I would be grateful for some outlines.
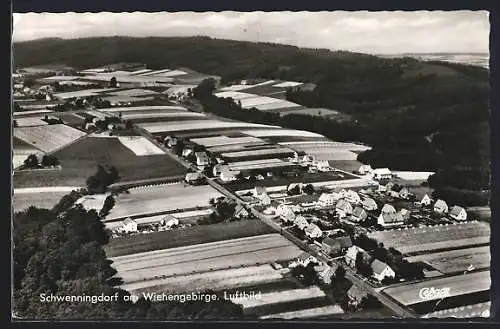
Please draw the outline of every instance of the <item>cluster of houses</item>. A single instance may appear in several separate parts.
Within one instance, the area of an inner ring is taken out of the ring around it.
[[[306,154],[301,156],[296,152],[294,152],[294,156],[287,159],[292,163],[297,164],[303,167],[308,167],[309,171],[313,173],[318,171],[323,172],[327,172],[335,170],[330,166],[329,160],[318,160],[315,156]]]
[[[147,233],[152,232],[169,230],[177,227],[181,224],[178,219],[170,215],[166,215],[161,221],[157,223],[143,224],[138,224],[135,220],[131,218],[127,218],[117,227],[112,232],[117,235],[124,234],[131,234],[141,232]]]
[[[374,169],[369,165],[361,165],[357,172],[358,174],[363,175],[367,175],[376,180],[385,180],[393,178],[393,173],[388,169],[390,168],[378,168]]]

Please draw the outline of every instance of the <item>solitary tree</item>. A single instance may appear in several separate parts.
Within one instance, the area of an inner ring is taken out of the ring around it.
[[[29,168],[35,168],[39,166],[39,162],[37,156],[34,154],[30,154],[24,161],[24,165]]]
[[[117,88],[117,81],[116,77],[112,77],[110,80],[109,86],[111,87],[109,88]]]
[[[309,195],[313,194],[314,192],[314,188],[312,184],[308,184],[303,188],[303,192]]]

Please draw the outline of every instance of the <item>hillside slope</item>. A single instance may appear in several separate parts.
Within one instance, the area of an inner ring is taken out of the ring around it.
[[[359,159],[375,166],[388,166],[394,169],[415,170],[435,170],[439,173],[430,181],[438,195],[463,204],[478,204],[487,202],[487,192],[479,192],[489,188],[489,75],[487,70],[479,67],[440,62],[422,62],[411,58],[385,59],[363,54],[312,49],[302,49],[292,46],[211,39],[206,37],[170,38],[139,38],[114,37],[67,40],[49,39],[14,44],[15,64],[21,66],[62,63],[79,68],[89,68],[117,62],[142,62],[154,69],[186,66],[203,73],[220,75],[224,81],[257,77],[317,83],[317,88],[311,92],[287,92],[288,99],[307,106],[330,108],[351,115],[354,121],[341,126],[325,119],[306,119],[299,115],[289,115],[287,119],[293,128],[314,130],[318,127],[332,138],[339,140],[354,140],[372,144],[373,150],[360,155]],[[266,120],[274,120],[271,115]],[[330,125],[333,131],[326,129]]]

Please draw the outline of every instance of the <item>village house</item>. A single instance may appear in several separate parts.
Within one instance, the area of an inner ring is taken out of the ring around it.
[[[322,283],[329,284],[331,283],[331,279],[334,274],[334,271],[332,267],[324,264],[323,264],[313,267],[316,272],[318,277]]]
[[[288,222],[293,222],[295,218],[295,214],[293,210],[287,205],[283,204],[280,204],[276,209],[276,214],[285,222],[290,223]]]
[[[229,170],[223,170],[220,174],[220,179],[224,182],[229,182],[237,180],[237,178],[240,173],[240,171],[235,171],[231,170],[227,169]]]
[[[179,220],[171,215],[166,215],[160,222],[160,226],[162,226],[166,228],[172,228],[179,225]]]
[[[365,210],[369,211],[373,211],[378,209],[378,206],[375,200],[371,198],[367,197],[368,198],[364,198],[362,202],[362,206]]]
[[[402,214],[398,212],[399,213],[381,213],[378,218],[377,220],[377,224],[380,225],[385,228],[399,226],[404,224],[404,220]]]
[[[317,239],[321,238],[323,233],[322,231],[316,224],[310,223],[305,229],[305,235],[311,239]]]
[[[385,213],[390,214],[395,214],[396,212],[396,210],[392,205],[388,204],[384,204],[384,205],[381,210],[381,214]]]
[[[425,194],[421,200],[420,203],[420,205],[430,206],[432,202],[432,201],[428,194]]]
[[[358,206],[356,206],[353,211],[350,217],[350,220],[354,222],[361,222],[365,221],[368,216],[367,212],[362,207]]]
[[[322,193],[320,197],[318,198],[317,205],[321,207],[330,207],[334,205],[336,203],[338,195],[334,192],[332,193]]]
[[[301,230],[305,230],[309,225],[309,224],[305,217],[301,215],[299,215],[295,217],[294,221],[294,225]]]
[[[448,206],[444,200],[438,199],[434,205],[433,209],[434,211],[435,212],[439,214],[444,214],[448,212]]]
[[[210,164],[210,160],[206,152],[195,152],[196,161],[196,165],[202,167],[206,166]]]
[[[137,232],[137,222],[130,218],[126,218],[122,223],[122,225],[119,230],[125,233],[132,233]]]
[[[391,179],[392,177],[392,172],[387,168],[378,168],[372,170],[371,175],[372,175],[374,179],[378,180]]]
[[[404,200],[409,199],[411,195],[411,194],[408,188],[407,187],[403,187],[399,192],[399,197]]]
[[[344,218],[351,214],[352,214],[353,209],[351,204],[347,201],[342,199],[341,201],[340,199],[336,205],[336,211],[337,215],[341,218]]]
[[[456,206],[456,205],[452,207],[449,213],[449,216],[454,219],[456,220],[465,221],[467,218],[467,213],[465,209],[459,206]]]
[[[329,164],[328,160],[315,160],[313,164],[319,171],[326,172],[331,170],[330,164]]]
[[[338,199],[345,199],[347,195],[347,191],[344,189],[342,189],[337,193]]]
[[[368,293],[364,290],[360,288],[356,285],[352,285],[352,287],[348,290],[347,295],[348,300],[347,301],[348,307],[351,309],[358,309],[363,302],[368,296]]]
[[[386,193],[388,190],[386,186],[386,185],[379,184],[377,187],[377,188],[376,192],[381,193]]]
[[[357,246],[354,245],[349,248],[348,248],[346,253],[344,257],[346,264],[353,268],[355,268],[356,264],[356,258],[358,253],[362,253],[364,255],[368,256],[368,255],[365,250]]]
[[[319,264],[319,262],[316,257],[313,256],[306,252],[302,252],[298,257],[296,262],[300,265],[306,267],[311,263],[315,264]]]
[[[343,236],[339,237],[333,238],[328,237],[323,240],[321,244],[321,247],[324,253],[328,255],[336,255],[339,253],[345,252],[348,248],[352,247],[352,241],[350,237],[348,236]]]
[[[373,170],[371,166],[372,165],[361,165],[359,169],[358,168],[358,173],[361,175],[365,175],[370,174]]]
[[[270,205],[272,201],[268,194],[266,193],[261,195],[260,196],[256,198],[258,198],[260,204],[264,206]]]
[[[213,172],[213,176],[215,177],[219,177],[222,172],[230,170],[228,165],[223,164],[219,163],[217,164],[215,164],[212,170]]]
[[[171,148],[176,146],[178,142],[178,139],[175,137],[171,136],[167,136],[164,140],[164,144],[168,147]]]
[[[195,173],[187,173],[185,177],[185,179],[186,183],[191,184],[198,184],[202,182],[203,182],[204,178],[202,174],[197,172],[193,172]]]
[[[254,197],[258,197],[264,194],[267,194],[266,188],[263,186],[255,186],[252,193]]]
[[[375,259],[370,265],[373,271],[372,277],[379,281],[380,282],[384,280],[386,278],[395,278],[395,273],[392,268],[387,265],[386,263],[382,262],[377,259]]]
[[[399,213],[400,213],[402,217],[404,222],[408,221],[411,217],[411,212],[408,210],[403,208],[401,209],[400,209]]]
[[[193,155],[194,149],[193,151],[192,147],[185,147],[182,152],[182,156],[186,158],[190,156],[192,153]]]
[[[358,193],[352,190],[348,190],[345,195],[345,200],[352,204],[357,204],[361,203],[361,199]]]
[[[388,191],[389,196],[393,198],[400,198],[400,195],[398,191],[391,189],[392,190]]]

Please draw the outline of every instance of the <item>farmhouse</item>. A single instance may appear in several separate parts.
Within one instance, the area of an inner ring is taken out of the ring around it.
[[[368,296],[368,293],[364,290],[360,288],[356,285],[352,285],[352,287],[348,290],[347,294],[348,302],[347,300],[348,306],[349,306],[355,309],[359,307]]]
[[[136,222],[130,218],[126,218],[122,223],[122,225],[119,230],[125,233],[130,233],[137,232],[137,222]]]
[[[344,200],[340,200],[336,205],[336,211],[337,215],[341,218],[344,218],[351,214],[352,214],[353,209],[351,204],[348,201]]]
[[[428,206],[430,205],[432,201],[430,197],[429,198],[428,194],[425,194],[421,200],[420,203],[422,205]]]
[[[176,218],[170,215],[167,215],[161,220],[160,225],[163,226],[167,228],[171,228],[179,225],[179,220]]]
[[[369,211],[373,211],[378,209],[378,206],[374,199],[367,197],[362,202],[362,206],[365,210]]]
[[[372,276],[377,280],[380,281],[384,280],[386,278],[394,278],[395,276],[395,272],[386,263],[382,262],[377,259],[375,259],[370,265],[371,269],[372,268],[373,272]]]
[[[362,253],[364,255],[368,255],[365,250],[357,246],[354,245],[349,248],[348,248],[346,253],[344,257],[345,261],[349,266],[354,268],[356,263],[356,258],[358,253]]]
[[[351,203],[352,204],[357,204],[361,202],[361,199],[358,193],[352,190],[348,190],[345,195],[345,200]]]
[[[448,206],[444,200],[438,199],[434,205],[433,209],[435,210],[433,211],[439,214],[443,214],[448,212]]]
[[[366,210],[359,206],[356,206],[353,211],[351,215],[350,220],[354,222],[363,222],[368,216]]]
[[[305,232],[306,236],[312,239],[317,239],[321,237],[323,233],[322,234],[322,230],[315,224],[311,223],[305,228]]]
[[[195,185],[196,184],[202,183],[204,179],[203,175],[200,173],[196,172],[194,173],[187,173],[185,177],[185,179],[186,183]]]
[[[401,209],[400,209],[399,213],[400,213],[402,217],[405,222],[411,218],[411,212],[408,210],[403,208]]]
[[[385,214],[383,213],[390,214],[395,214],[396,212],[396,210],[392,205],[388,204],[384,204],[384,205],[381,210],[381,214]]]
[[[190,147],[185,147],[182,152],[182,156],[186,158],[187,157],[189,156],[194,152],[192,148]]]
[[[261,186],[255,186],[253,190],[253,195],[254,197],[258,197],[264,194],[267,194],[266,189],[265,187]]]
[[[384,227],[391,227],[398,226],[404,224],[404,220],[402,214],[400,213],[381,213],[377,220],[377,224],[378,224]]]
[[[295,214],[291,208],[287,205],[283,204],[280,204],[276,209],[276,213],[283,221],[288,222],[293,222],[295,218]]]
[[[323,207],[329,207],[334,205],[337,200],[338,195],[334,192],[332,193],[322,193],[320,197],[318,199],[318,203],[317,201],[318,206]]]
[[[305,267],[309,265],[309,263],[319,263],[319,261],[313,256],[306,252],[304,252],[300,254],[297,259],[297,263]]]
[[[237,178],[240,173],[240,171],[227,170],[223,170],[220,174],[220,179],[224,182],[228,182],[232,181],[237,180]]]
[[[342,237],[332,238],[328,238],[330,237],[325,238],[322,242],[321,247],[324,252],[329,255],[335,255],[341,252],[343,252],[348,248],[352,247],[352,241],[349,236],[340,236]]]
[[[313,267],[317,274],[320,281],[326,284],[330,284],[331,283],[331,279],[334,274],[334,271],[332,267],[327,265],[322,264],[324,265],[320,265]]]
[[[404,187],[399,191],[399,197],[402,199],[409,199],[411,194],[408,188]]]
[[[377,168],[379,169],[374,169],[371,174],[372,174],[373,178],[377,180],[390,179],[392,178],[392,172],[387,168]]]
[[[465,209],[459,206],[453,206],[450,211],[449,214],[450,217],[456,220],[462,220],[462,221],[467,219],[467,214]]]
[[[206,166],[210,164],[210,160],[206,152],[195,152],[196,161],[196,165],[199,166]]]
[[[366,175],[371,173],[373,170],[371,166],[369,165],[361,165],[359,169],[358,168],[358,173],[362,175]]]
[[[309,225],[309,224],[304,216],[300,215],[296,217],[295,217],[294,221],[294,225],[301,230],[305,230]]]

